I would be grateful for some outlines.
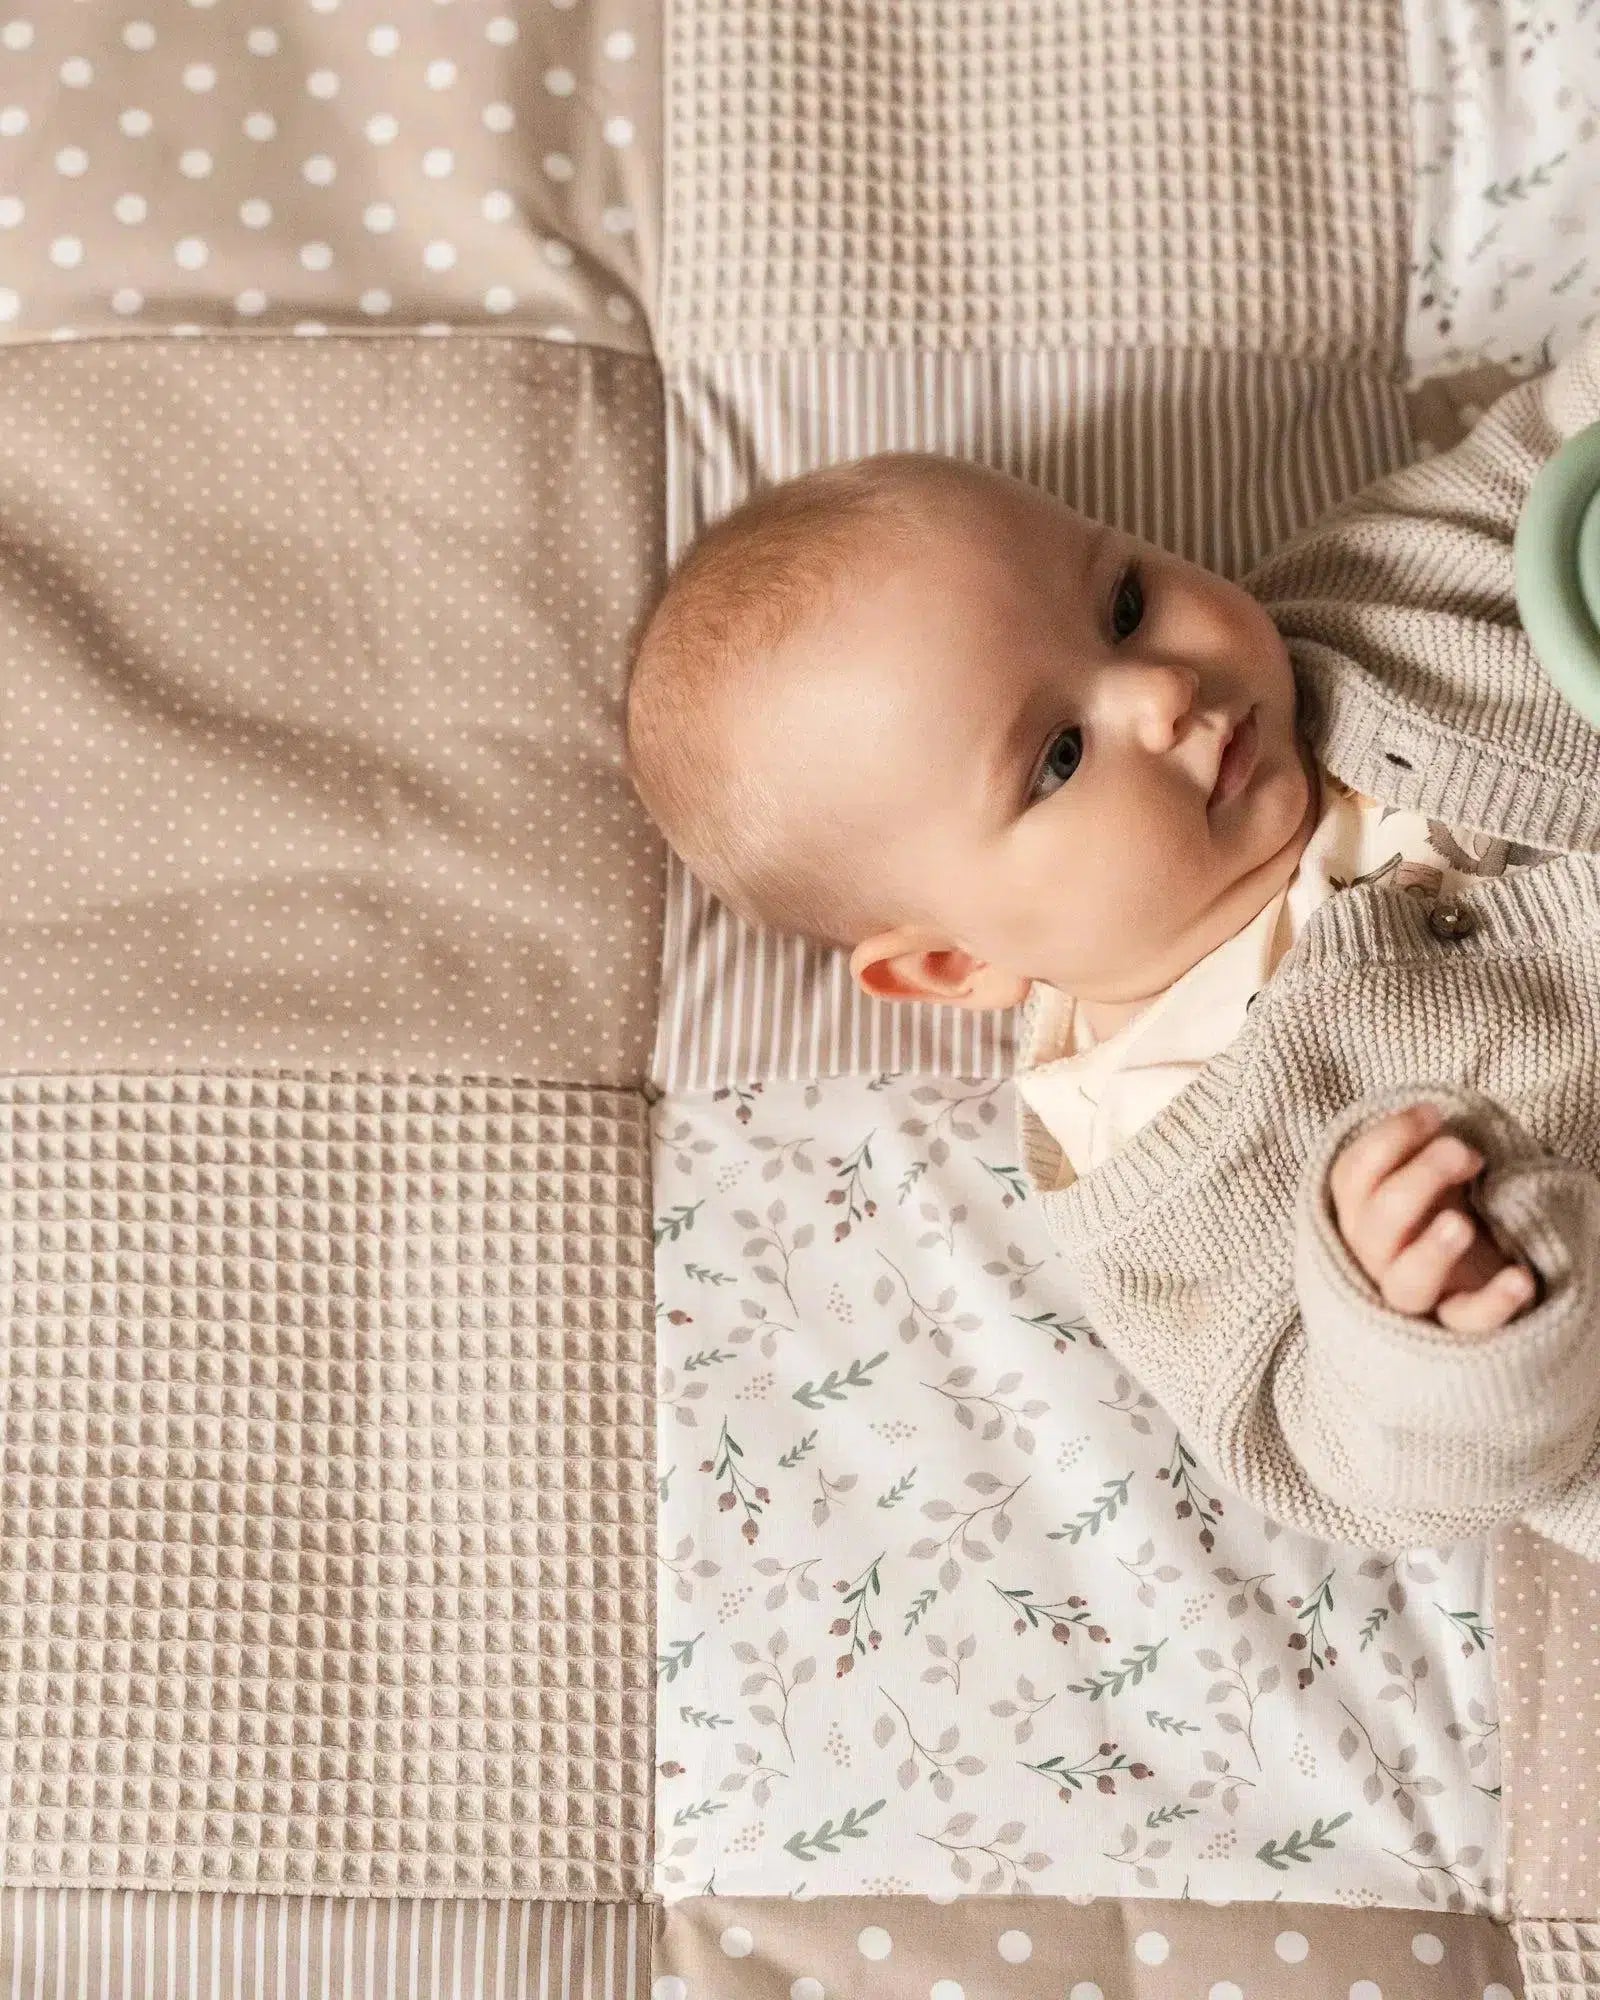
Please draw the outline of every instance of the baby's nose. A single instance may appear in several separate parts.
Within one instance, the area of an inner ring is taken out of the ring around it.
[[[1140,734],[1152,750],[1166,750],[1182,735],[1194,711],[1199,691],[1199,677],[1191,668],[1175,662],[1143,662],[1129,672],[1123,686],[1134,706]]]

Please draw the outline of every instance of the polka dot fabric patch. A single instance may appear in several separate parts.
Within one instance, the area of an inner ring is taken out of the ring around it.
[[[664,1910],[657,1936],[649,2000],[841,2000],[870,1993],[886,2000],[1112,2000],[1371,2000],[1511,2000],[1523,1990],[1511,1933],[1487,1918],[1398,1909],[1353,1910],[1318,1904],[969,1897],[939,1905],[917,1897],[812,1899],[701,1899],[679,1902]]]
[[[634,1083],[645,1074],[655,1003],[663,867],[661,845],[622,777],[619,713],[629,631],[656,582],[660,389],[651,363],[597,349],[479,338],[374,340],[106,341],[0,349],[0,651],[7,662],[0,750],[0,1069],[352,1068]]]
[[[1508,1894],[1514,1909],[1529,1916],[1589,1920],[1596,1992],[1600,1992],[1600,1926],[1592,1922],[1600,1906],[1600,1823],[1590,1805],[1596,1748],[1600,1743],[1600,1569],[1520,1525],[1497,1537],[1493,1545],[1494,1587],[1500,1622],[1499,1654]]]
[[[247,8],[230,0],[0,0],[0,338],[150,328],[490,325],[644,354],[650,346],[641,302],[654,296],[659,176],[659,9],[630,0],[263,0]]]

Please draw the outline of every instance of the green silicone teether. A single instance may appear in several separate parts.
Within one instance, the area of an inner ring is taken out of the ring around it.
[[[1514,562],[1518,611],[1537,658],[1558,689],[1590,724],[1600,729],[1600,423],[1573,436],[1547,463],[1534,482],[1514,536]]]

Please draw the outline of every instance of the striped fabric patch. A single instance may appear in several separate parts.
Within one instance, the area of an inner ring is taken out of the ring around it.
[[[731,356],[673,367],[667,374],[667,538],[674,561],[698,532],[759,488],[819,466],[888,449],[925,449],[973,460],[1032,482],[1077,507],[1226,575],[1239,575],[1319,514],[1412,456],[1405,401],[1398,384],[1373,371],[1261,355],[1154,350],[1075,350],[1032,353],[900,352]],[[1012,1017],[868,1001],[852,984],[844,955],[750,928],[713,900],[674,856],[669,866],[661,1005],[652,1074],[668,1090],[706,1089],[752,1079],[913,1070],[960,1077],[1005,1073],[1013,1050]]]
[[[648,1993],[652,1909],[641,1904],[273,1896],[68,1889],[0,1891],[0,1992],[10,2000],[273,2000],[644,2000]]]

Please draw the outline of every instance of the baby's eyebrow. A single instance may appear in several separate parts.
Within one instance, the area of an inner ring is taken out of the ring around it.
[[[984,779],[986,794],[1019,810],[1025,803],[1024,788],[1032,768],[1018,771],[1022,757],[1036,747],[1031,740],[1038,726],[1039,692],[1036,688],[1025,691],[1002,730],[995,735],[993,751],[986,765]],[[1106,523],[1094,523],[1087,540],[1078,580],[1084,593],[1089,591],[1102,545],[1109,531]]]
[[[1007,724],[994,740],[993,752],[985,767],[984,795],[999,806],[1008,816],[1020,810],[1026,802],[1026,782],[1031,773],[1023,761],[1033,746],[1038,705],[1036,695],[1030,692],[1016,705]]]

